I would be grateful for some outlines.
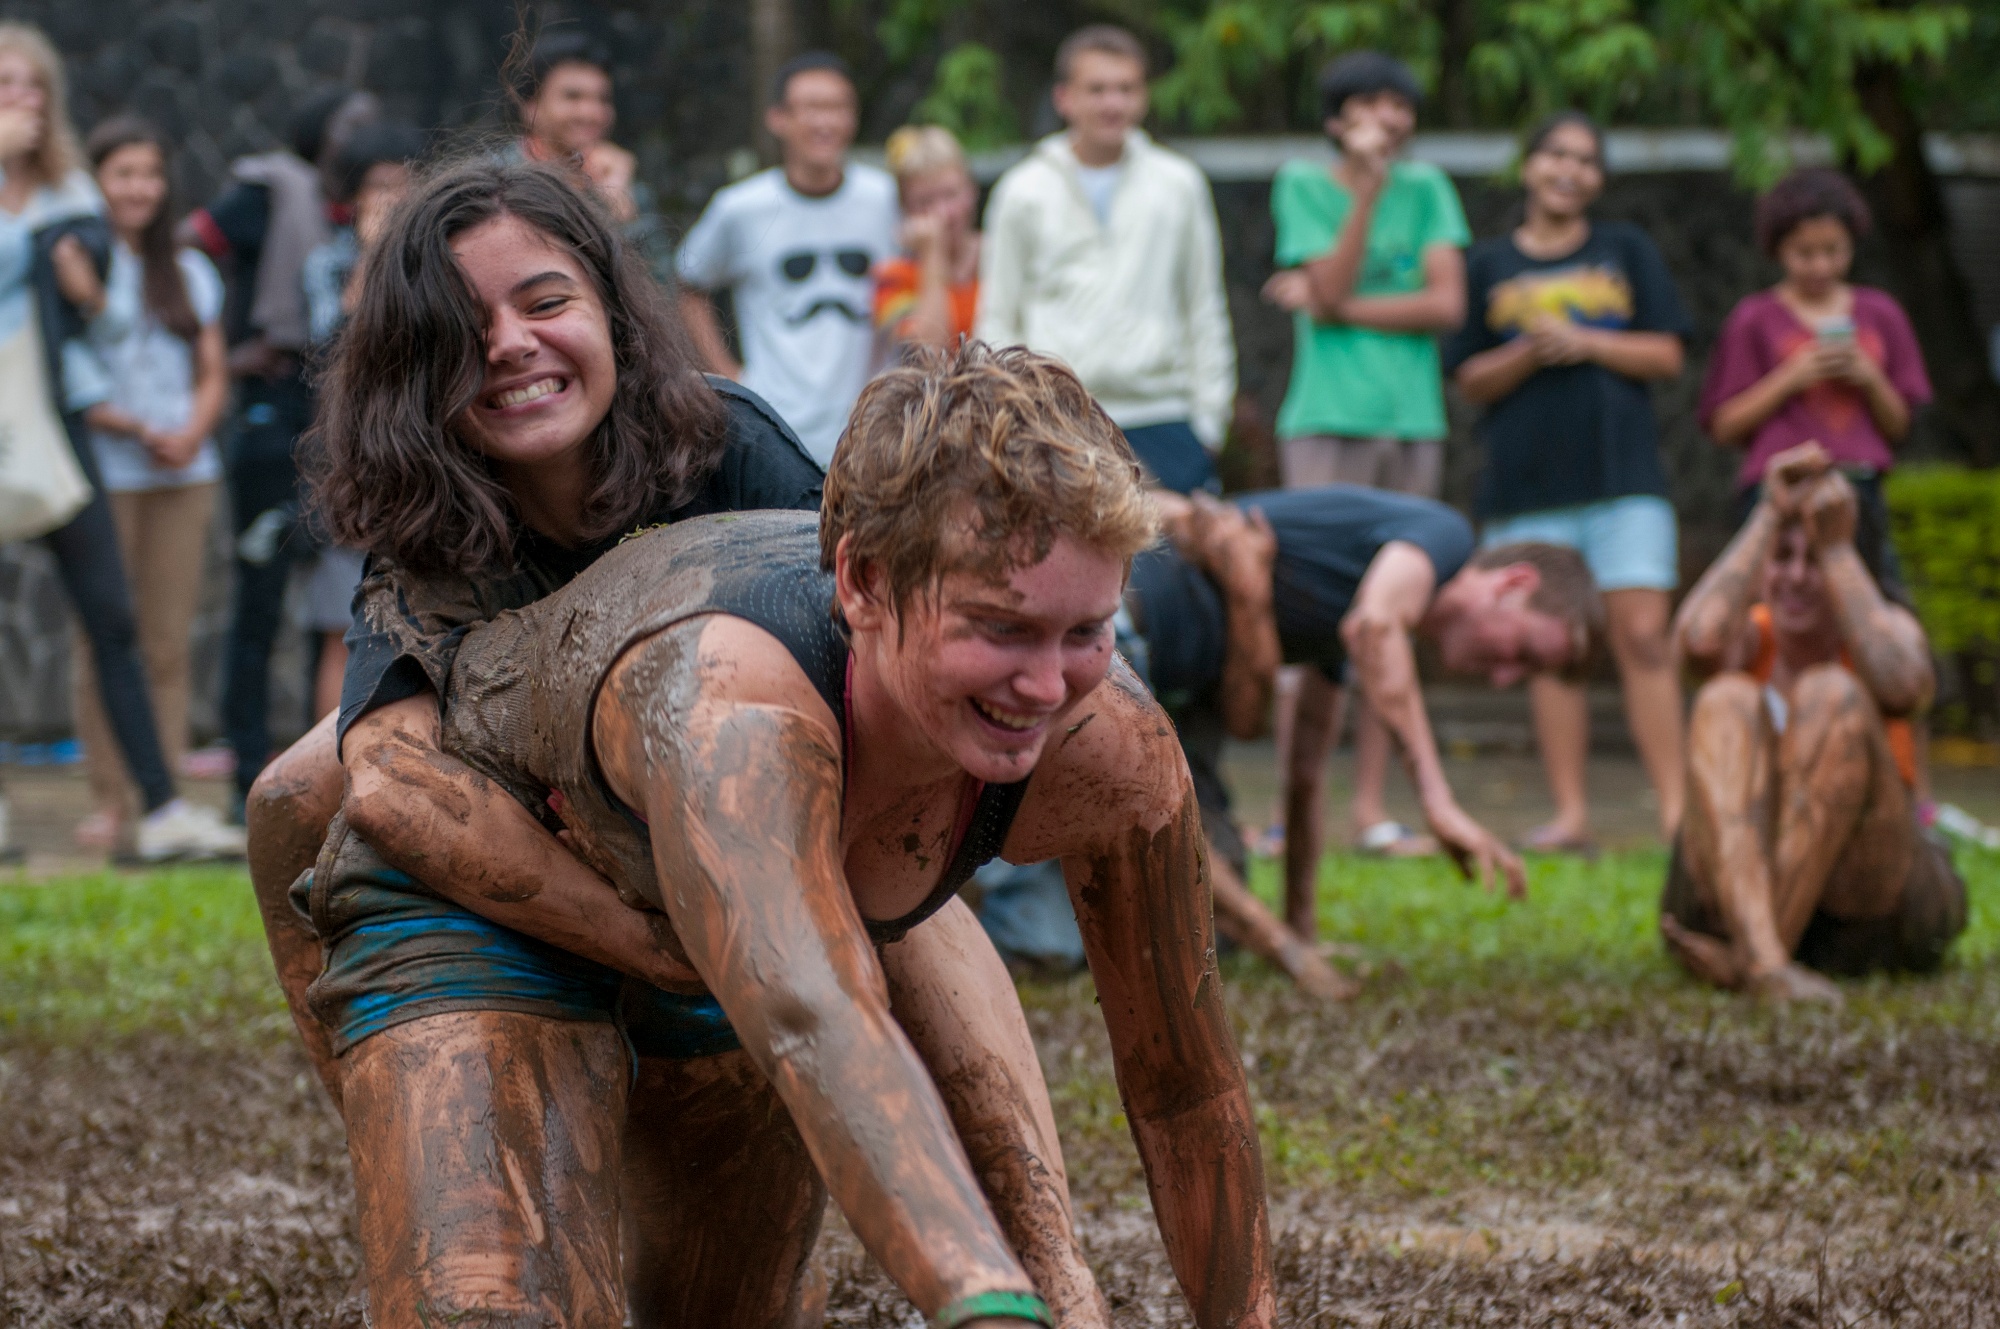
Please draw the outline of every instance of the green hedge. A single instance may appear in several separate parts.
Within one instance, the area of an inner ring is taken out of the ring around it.
[[[1963,652],[1988,655],[2000,650],[2000,470],[1975,470],[1939,464],[1915,464],[1892,471],[1885,487],[1896,547],[1934,651],[1947,656]]]

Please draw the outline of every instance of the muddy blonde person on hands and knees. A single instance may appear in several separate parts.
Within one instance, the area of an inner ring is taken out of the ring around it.
[[[1914,815],[1912,719],[1929,705],[1934,681],[1927,641],[1914,615],[1884,597],[1854,548],[1856,501],[1853,489],[1815,442],[1775,456],[1751,519],[1689,596],[1676,619],[1676,641],[1687,666],[1704,678],[1691,719],[1687,812],[1662,897],[1661,929],[1670,951],[1695,977],[1776,1000],[1840,1000],[1827,975],[1934,968],[1965,922],[1965,890],[1942,843],[1921,828]]]
[[[1060,1187],[1060,1157],[1020,1122],[1042,1120],[1039,1074],[1009,1077],[1017,1006],[955,1011],[958,1045],[943,1054],[923,1003],[884,970],[901,949],[982,945],[952,895],[980,862],[1062,860],[1108,1023],[1120,1087],[1170,1257],[1201,1326],[1270,1324],[1273,1304],[1258,1144],[1216,969],[1199,811],[1168,722],[1110,649],[1128,561],[1154,534],[1130,449],[1073,377],[1049,358],[976,344],[879,377],[863,396],[830,470],[823,514],[744,514],[683,522],[629,539],[551,597],[471,631],[458,648],[442,723],[443,750],[532,807],[558,807],[563,823],[629,899],[652,911],[660,956],[687,966],[689,1012],[729,1050],[690,1048],[679,1074],[715,1081],[704,1065],[749,1059],[752,1085],[692,1098],[715,1143],[749,1132],[774,1110],[793,1121],[811,1163],[865,1244],[924,1313],[946,1323],[1043,1319],[1022,1213],[1069,1232],[1060,1195],[1010,1193],[1007,1178],[967,1157],[990,1158],[996,1128],[1039,1154],[1021,1184]],[[423,1095],[436,1052],[379,1034],[349,1054],[346,1107],[362,1201],[448,1229],[456,1210],[385,1162],[422,1152],[423,1122],[397,1106]],[[397,909],[333,841],[315,876],[313,910],[332,939],[314,1007],[336,1032],[366,1023],[398,958],[378,940]],[[752,1271],[765,1285],[795,1285],[825,1191],[796,1172],[758,1180],[766,1221],[729,1228],[691,1200],[649,1254],[731,1250],[741,1259],[688,1276]],[[387,1242],[368,1251],[393,1282],[424,1278]],[[957,1085],[958,1106],[942,1101],[905,1028]],[[1102,1301],[1080,1299],[1065,1323],[1105,1323]]]

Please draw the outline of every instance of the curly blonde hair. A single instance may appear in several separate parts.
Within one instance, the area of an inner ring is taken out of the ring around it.
[[[0,52],[13,51],[25,56],[37,69],[46,99],[44,110],[45,130],[33,158],[35,171],[43,185],[57,185],[80,167],[82,156],[78,138],[69,116],[66,75],[61,55],[40,28],[22,21],[0,21]]]
[[[1060,360],[1019,347],[997,348],[968,340],[955,351],[927,350],[874,380],[862,393],[827,469],[820,527],[822,566],[830,570],[843,538],[855,563],[880,571],[899,614],[914,593],[933,594],[946,574],[968,571],[994,580],[1042,561],[1062,534],[1125,561],[1154,541],[1158,525],[1143,487],[1142,470],[1122,433]]]

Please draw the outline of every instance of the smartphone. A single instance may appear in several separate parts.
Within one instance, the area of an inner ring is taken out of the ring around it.
[[[1821,343],[1842,344],[1851,344],[1855,338],[1855,325],[1851,316],[1842,315],[1830,317],[1819,322],[1816,328],[1816,337]]]

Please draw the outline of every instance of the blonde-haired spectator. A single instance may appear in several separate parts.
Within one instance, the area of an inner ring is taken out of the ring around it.
[[[902,127],[889,137],[885,160],[896,181],[903,215],[900,239],[904,252],[876,264],[875,322],[896,343],[951,346],[972,333],[979,291],[978,272],[981,237],[973,224],[978,192],[961,145],[948,129],[935,125]]]

